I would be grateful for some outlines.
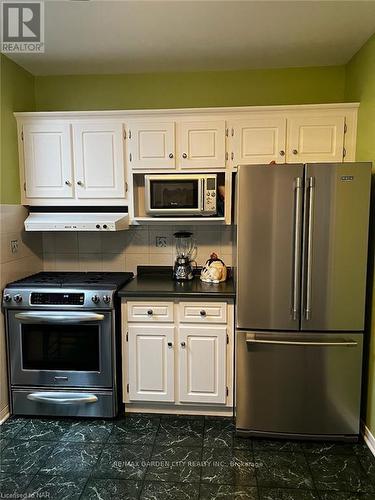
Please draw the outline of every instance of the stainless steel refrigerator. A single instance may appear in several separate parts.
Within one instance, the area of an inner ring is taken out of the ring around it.
[[[236,180],[237,259],[236,270],[237,305],[236,310],[236,433],[246,435],[335,439],[355,439],[359,432],[361,384],[371,175],[371,163],[343,163],[339,164],[249,165],[239,167]]]

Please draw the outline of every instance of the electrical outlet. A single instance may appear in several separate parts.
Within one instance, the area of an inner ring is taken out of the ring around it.
[[[18,243],[18,239],[14,240],[11,240],[10,244],[11,246],[11,252],[14,254],[18,252],[19,247]]]
[[[155,243],[157,248],[163,248],[167,247],[167,237],[165,236],[156,236],[156,241]]]

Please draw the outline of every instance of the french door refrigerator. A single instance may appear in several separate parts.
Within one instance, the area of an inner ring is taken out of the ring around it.
[[[359,423],[369,216],[371,172],[371,163],[343,163],[339,164],[248,165],[239,166],[236,181],[237,262],[236,267],[237,306],[236,311],[236,426],[237,434],[248,435],[354,440],[359,434]]]

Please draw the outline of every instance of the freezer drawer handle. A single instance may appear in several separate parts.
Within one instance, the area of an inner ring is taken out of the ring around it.
[[[85,404],[94,403],[98,401],[98,397],[93,394],[74,393],[54,392],[35,392],[27,395],[27,399],[41,403],[45,403],[59,405],[70,405]]]
[[[307,233],[308,237],[307,246],[307,255],[306,278],[306,305],[304,313],[306,321],[311,319],[311,305],[312,283],[312,261],[313,239],[313,225],[314,207],[315,185],[315,177],[309,177],[308,182],[309,199],[308,210],[308,226]]]
[[[302,179],[298,176],[295,180],[295,189],[294,212],[295,216],[294,225],[293,257],[293,279],[292,302],[292,318],[295,322],[298,318],[299,306],[299,278],[300,272],[301,250],[301,237],[302,215]]]
[[[103,314],[84,312],[50,312],[46,313],[42,312],[23,312],[15,314],[15,318],[19,320],[23,323],[52,324],[60,323],[67,324],[72,324],[90,322],[96,322],[101,321],[105,318]]]
[[[275,340],[257,339],[250,336],[246,336],[246,342],[250,344],[263,344],[284,345],[303,346],[334,347],[351,347],[359,345],[356,341],[342,341],[332,342],[300,341]]]

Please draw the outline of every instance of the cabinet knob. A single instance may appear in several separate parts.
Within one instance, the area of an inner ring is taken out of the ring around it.
[[[299,154],[298,153],[297,149],[293,149],[292,153],[295,155]]]
[[[172,159],[174,156],[173,152],[172,154],[171,152],[169,155],[169,159],[170,157]]]
[[[173,347],[173,343],[172,342],[168,342],[167,344],[169,348]]]
[[[281,155],[279,156],[284,156],[285,155],[285,151],[284,150],[280,150],[279,154]]]
[[[65,185],[70,186],[71,186],[71,181],[67,180],[65,181]]]
[[[187,154],[185,153],[183,153],[182,156],[185,160],[187,158]]]
[[[83,186],[83,182],[81,181],[77,181],[77,185],[82,186]]]
[[[206,316],[206,311],[205,310],[201,310],[200,313],[201,316],[204,317]]]
[[[186,347],[186,343],[185,342],[181,342],[181,344],[180,344],[182,348],[185,348]]]
[[[147,312],[147,315],[152,316],[153,314],[153,310],[149,309]]]

